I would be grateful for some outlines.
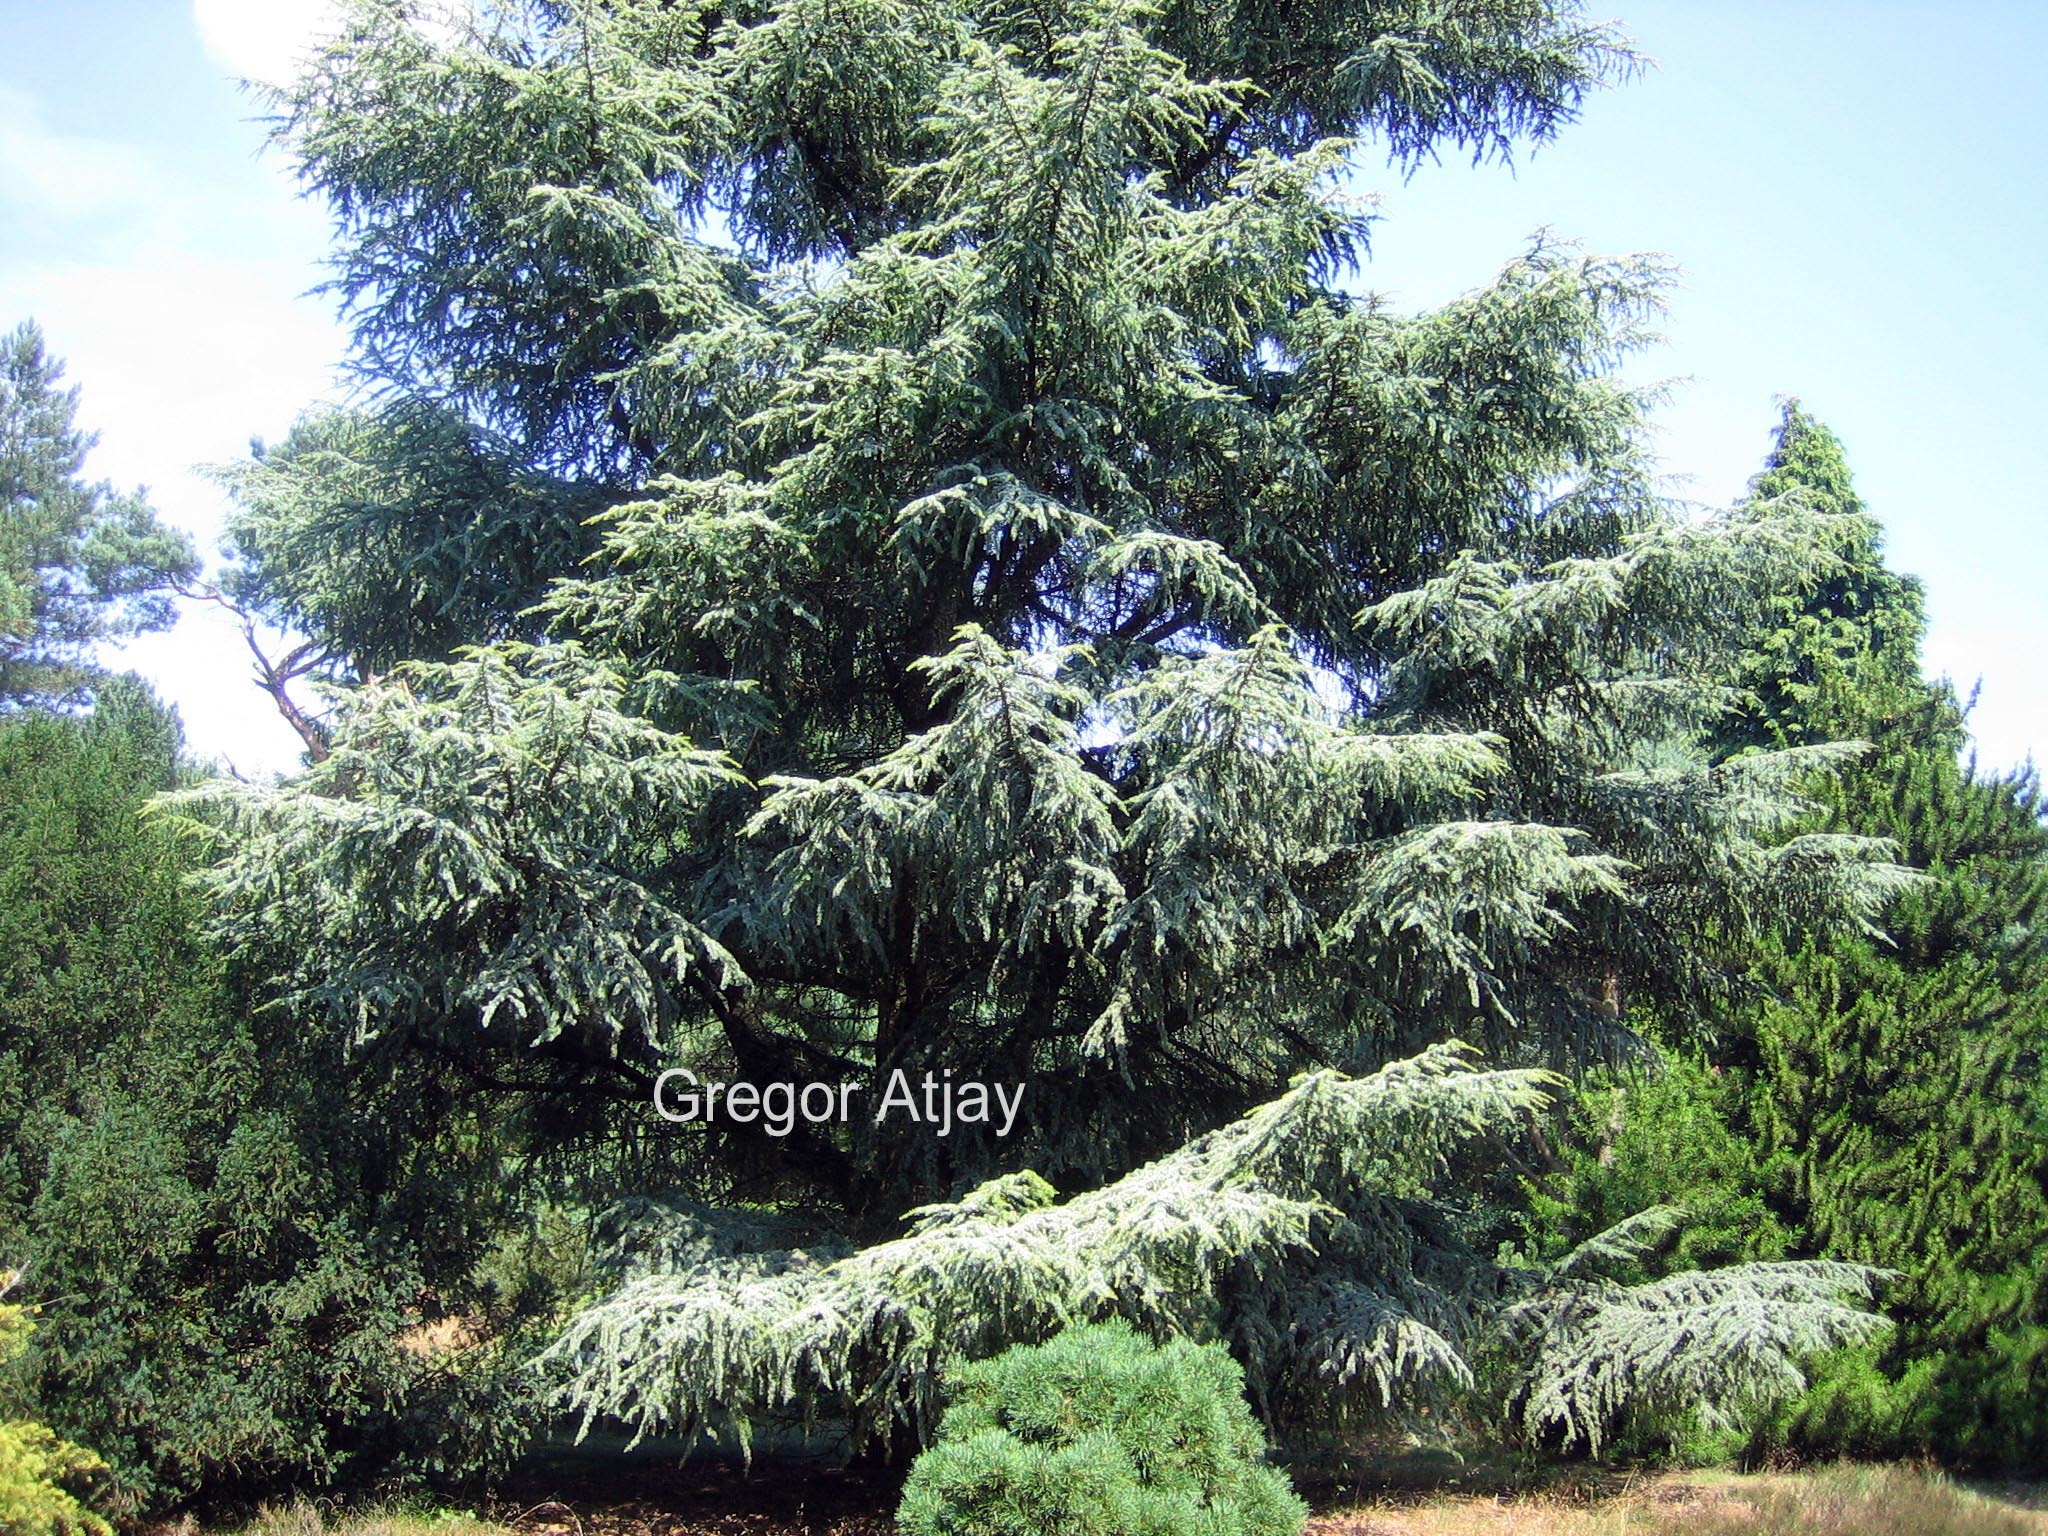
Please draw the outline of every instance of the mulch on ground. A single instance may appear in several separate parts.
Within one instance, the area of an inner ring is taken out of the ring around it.
[[[554,1467],[525,1471],[494,1501],[489,1514],[527,1536],[889,1536],[895,1528],[888,1514],[895,1504],[895,1483],[881,1475],[814,1461],[759,1460],[750,1467],[727,1461],[696,1457],[677,1465],[642,1465],[628,1468]]]
[[[526,1536],[891,1536],[899,1480],[886,1472],[840,1466],[828,1457],[761,1457],[751,1464],[700,1454],[679,1462],[669,1457],[579,1458],[529,1465],[494,1499],[486,1513]],[[1512,1483],[1507,1474],[1466,1466],[1447,1478],[1443,1471],[1389,1477],[1385,1467],[1375,1467],[1370,1496],[1376,1502],[1428,1504],[1447,1493],[1482,1494]],[[1356,1509],[1367,1489],[1309,1475],[1302,1491],[1321,1512],[1309,1522],[1305,1536],[1386,1536],[1390,1528],[1371,1512]],[[1612,1491],[1609,1478],[1586,1478],[1571,1491],[1588,1500]]]

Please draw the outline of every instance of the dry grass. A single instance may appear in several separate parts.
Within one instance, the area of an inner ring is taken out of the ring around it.
[[[1841,1467],[1800,1479],[1767,1479],[1719,1507],[1702,1508],[1669,1527],[1673,1536],[1924,1536],[2037,1536],[2048,1528],[2042,1514],[1959,1486],[1943,1478],[1898,1467]]]
[[[1365,1506],[1320,1517],[1309,1525],[1310,1536],[2045,1536],[2048,1516],[2010,1499],[1976,1492],[1905,1467],[1844,1467],[1805,1474],[1740,1476],[1722,1474],[1668,1475],[1646,1481],[1609,1496],[1589,1499],[1568,1494],[1475,1498],[1441,1497],[1419,1504]]]
[[[470,1350],[487,1340],[487,1328],[481,1320],[459,1316],[444,1316],[430,1323],[417,1323],[399,1333],[395,1342],[408,1353],[421,1358],[434,1359]]]
[[[299,1500],[287,1505],[264,1505],[236,1536],[512,1536],[505,1525],[473,1514],[445,1511],[416,1511],[397,1506],[350,1511],[332,1510],[311,1500]]]

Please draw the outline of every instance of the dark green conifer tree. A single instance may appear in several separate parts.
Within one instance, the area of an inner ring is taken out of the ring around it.
[[[1741,697],[1716,732],[1722,752],[1848,739],[1932,742],[1931,729],[1959,749],[1961,720],[1942,721],[1927,712],[1931,695],[1919,668],[1925,624],[1922,591],[1917,579],[1890,571],[1883,560],[1881,528],[1857,495],[1840,441],[1794,401],[1785,402],[1772,450],[1749,492],[1756,503],[1831,513],[1838,565],[1807,591],[1782,593],[1769,606],[1733,676]]]
[[[1588,1106],[1567,1173],[1537,1195],[1553,1246],[1587,1235],[1616,1200],[1682,1202],[1713,1218],[1766,1205],[1776,1216],[1749,1222],[1742,1252],[1797,1251],[1896,1269],[1887,1307],[1902,1325],[1886,1346],[1845,1359],[1776,1430],[1808,1450],[2036,1463],[2048,1446],[2048,1127],[2039,1080],[2048,1011],[2048,834],[2033,774],[1984,775],[1966,760],[1966,720],[1947,685],[1922,680],[1920,587],[1884,565],[1880,530],[1856,496],[1840,441],[1795,402],[1786,404],[1767,466],[1752,488],[1758,505],[1834,510],[1842,566],[1808,593],[1778,600],[1734,673],[1741,701],[1724,725],[1720,748],[1733,755],[1821,740],[1860,738],[1871,745],[1858,763],[1810,789],[1819,806],[1809,825],[1888,838],[1921,878],[1887,906],[1879,933],[1818,935],[1781,944],[1755,967],[1759,1001],[1732,1017],[1708,1052],[1713,1072],[1675,1063],[1655,1083]]]
[[[1757,648],[1773,741],[1855,736],[1873,743],[1868,757],[1825,789],[1826,823],[1888,838],[1926,879],[1896,898],[1878,938],[1818,937],[1792,947],[1765,974],[1774,997],[1757,1024],[1756,1124],[1809,1251],[1888,1265],[1902,1272],[1890,1305],[1903,1324],[1882,1360],[1889,1387],[1849,1370],[1808,1408],[1798,1431],[1813,1443],[2032,1464],[2048,1451],[2048,1118],[2038,1076],[2048,1033],[2048,810],[2032,773],[1982,774],[1961,757],[1969,742],[1963,716],[1947,686],[1922,682],[1918,658],[1923,621],[1918,585],[1885,569],[1874,525],[1865,517],[1838,576]],[[1838,440],[1792,403],[1757,494],[1795,494],[1860,512]]]
[[[503,1385],[519,1357],[504,1358],[497,1341],[538,1298],[505,1293],[527,1268],[511,1261],[478,1271],[509,1227],[501,1173],[509,1142],[487,1100],[456,1101],[441,1067],[422,1059],[400,1074],[366,1073],[337,1047],[247,1007],[249,992],[203,938],[191,854],[146,804],[180,781],[178,722],[132,676],[101,680],[90,713],[16,712],[0,722],[0,1269],[21,1274],[10,1300],[31,1306],[37,1324],[0,1395],[107,1460],[107,1511],[129,1515],[189,1498],[471,1466],[523,1435]],[[450,1333],[466,1350],[416,1347]]]
[[[1900,897],[1885,921],[1886,939],[1815,941],[1790,951],[1766,973],[1776,995],[1759,1020],[1754,1119],[1807,1250],[1886,1265],[1902,1272],[1889,1304],[1903,1326],[1881,1359],[1881,1375],[1846,1368],[1791,1428],[1810,1446],[2035,1466],[2048,1451],[2048,1114],[2040,1079],[2048,1033],[2048,810],[2032,772],[1983,776],[1955,758],[1954,707],[1936,691],[1919,712],[1878,732],[1879,752],[1839,787],[1832,817],[1889,835],[1928,880]]]
[[[78,390],[61,388],[62,365],[47,354],[41,332],[30,322],[0,338],[0,709],[77,698],[99,674],[92,649],[97,641],[164,627],[172,621],[169,587],[196,572],[196,558],[190,539],[161,523],[140,493],[125,495],[79,478],[92,438],[75,427]]]

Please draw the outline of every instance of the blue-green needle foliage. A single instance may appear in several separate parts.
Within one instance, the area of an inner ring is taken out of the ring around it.
[[[1544,141],[1633,56],[1569,0],[1158,3],[1154,0],[511,0],[452,28],[394,0],[366,0],[281,105],[279,136],[336,214],[335,287],[350,309],[369,404],[234,472],[243,593],[332,659],[331,758],[279,789],[218,785],[183,802],[225,835],[213,881],[222,938],[288,1015],[377,1051],[430,1051],[490,1088],[530,1094],[551,1166],[605,1166],[715,1201],[801,1204],[856,1240],[890,1237],[898,1213],[1028,1167],[1062,1189],[1100,1189],[1276,1099],[1304,1068],[1365,1074],[1461,1037],[1523,1065],[1570,1065],[1622,1043],[1636,1002],[1704,1018],[1766,935],[1856,924],[1896,881],[1883,844],[1847,830],[1793,832],[1810,788],[1856,749],[1813,740],[1715,765],[1704,740],[1728,702],[1738,624],[1835,570],[1839,512],[1789,504],[1682,522],[1652,493],[1640,397],[1612,369],[1650,336],[1663,270],[1539,243],[1487,288],[1411,316],[1354,293],[1369,223],[1337,190],[1349,168]],[[779,1411],[821,1401],[898,1413],[884,1385],[925,1322],[865,1353],[782,1357],[799,1319],[745,1358],[675,1320],[725,1327],[720,1275],[703,1295],[607,1302],[570,1330],[580,1399],[646,1423],[720,1413],[712,1377]],[[892,1071],[1029,1084],[1017,1133],[866,1123],[768,1137],[756,1126],[655,1126],[647,1090],[667,1064],[756,1080],[882,1082]],[[1388,1382],[1422,1361],[1463,1372],[1398,1303],[1422,1214],[1377,1227],[1376,1291],[1328,1290],[1336,1382]],[[1003,1275],[944,1292],[970,1308],[1065,1287]],[[857,1265],[850,1338],[902,1301],[862,1281]]]
[[[1222,1347],[1178,1341],[1156,1346],[1120,1322],[1071,1329],[1040,1346],[1021,1346],[962,1369],[935,1444],[912,1466],[897,1520],[913,1536],[1127,1536],[1291,1536],[1303,1526],[1307,1511],[1279,1471],[1263,1464],[1264,1437],[1243,1396],[1241,1370]]]
[[[1676,1219],[1662,1208],[1623,1220],[1544,1268],[1504,1272],[1471,1251],[1469,1209],[1454,1167],[1514,1136],[1556,1083],[1543,1072],[1475,1070],[1469,1048],[1446,1044],[1362,1078],[1312,1073],[1272,1102],[1107,1185],[1058,1204],[1052,1187],[1030,1171],[993,1179],[959,1200],[910,1211],[906,1235],[847,1254],[777,1246],[756,1221],[642,1206],[624,1235],[635,1256],[619,1289],[577,1316],[551,1352],[587,1420],[605,1414],[649,1432],[729,1428],[744,1446],[757,1424],[837,1418],[862,1441],[931,1432],[944,1378],[961,1364],[1084,1322],[1118,1317],[1156,1336],[1222,1337],[1246,1366],[1245,1386],[1269,1420],[1330,1430],[1398,1424],[1420,1431],[1452,1404],[1511,1436],[1596,1452],[1633,1413],[1704,1415],[1729,1425],[1800,1390],[1810,1355],[1880,1334],[1884,1322],[1867,1309],[1878,1274],[1863,1266],[1821,1263],[1740,1264],[1647,1284],[1626,1282],[1647,1241]]]
[[[373,0],[283,102],[282,137],[337,214],[336,278],[383,405],[310,422],[280,449],[232,472],[244,595],[325,644],[337,682],[331,764],[281,792],[223,786],[199,802],[234,833],[220,883],[228,939],[277,977],[281,998],[370,1039],[412,1039],[502,1075],[643,1102],[651,1072],[679,1058],[788,1078],[869,1078],[892,1068],[1033,1081],[1036,1109],[1008,1148],[985,1133],[748,1145],[767,1187],[898,1210],[1026,1151],[1050,1176],[1101,1179],[1252,1106],[1305,1066],[1371,1067],[1455,1034],[1556,1064],[1614,1042],[1621,994],[1707,1007],[1759,934],[1853,920],[1886,885],[1881,845],[1843,831],[1777,838],[1842,747],[1811,742],[1713,769],[1694,742],[1728,699],[1728,625],[1833,569],[1826,508],[1677,522],[1652,494],[1639,439],[1645,402],[1609,376],[1658,308],[1658,267],[1538,246],[1491,285],[1437,312],[1404,316],[1349,293],[1367,222],[1334,188],[1346,165],[1546,139],[1631,55],[1562,0],[1222,9],[1104,0],[1073,4],[508,4],[454,35]]]

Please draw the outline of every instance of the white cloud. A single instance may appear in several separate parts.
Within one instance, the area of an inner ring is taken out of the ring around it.
[[[237,76],[271,85],[289,84],[309,52],[337,28],[342,10],[336,0],[194,0],[194,20],[204,47],[215,60]]]
[[[332,367],[346,340],[324,301],[300,295],[301,272],[219,259],[209,253],[159,251],[128,266],[95,265],[0,273],[10,297],[41,320],[51,349],[66,363],[67,379],[81,388],[80,423],[101,434],[86,471],[127,488],[143,483],[163,516],[192,534],[203,556],[214,556],[221,534],[224,494],[200,466],[239,458],[253,434],[276,440],[305,406],[336,391]],[[192,606],[173,632],[138,637],[106,658],[147,675],[183,715],[189,744],[201,757],[224,756],[245,773],[259,776],[294,765],[300,745],[250,680],[251,665],[237,628],[215,609]]]
[[[194,21],[206,51],[219,63],[239,77],[278,87],[292,83],[309,53],[339,29],[345,9],[340,0],[194,0]],[[446,46],[470,32],[476,11],[470,0],[422,0],[409,11],[412,28],[436,44]]]

